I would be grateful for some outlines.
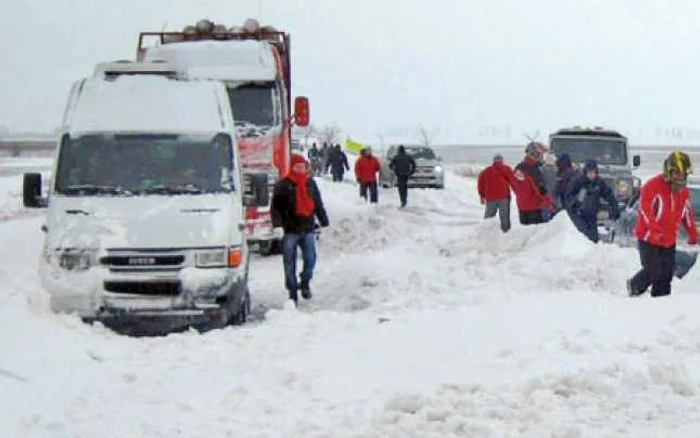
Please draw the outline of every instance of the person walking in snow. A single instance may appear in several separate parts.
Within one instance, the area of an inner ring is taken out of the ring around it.
[[[697,244],[698,236],[690,194],[686,185],[688,176],[693,172],[689,155],[679,151],[673,151],[664,161],[663,172],[647,181],[641,188],[639,207],[639,217],[635,230],[642,267],[626,284],[630,296],[642,295],[651,285],[651,297],[668,296],[671,292],[671,282],[673,276],[678,226],[682,223],[689,236],[688,244]]]
[[[545,207],[553,211],[554,207],[550,194],[547,191],[544,183],[544,179],[539,167],[542,156],[542,151],[545,146],[535,142],[531,142],[526,146],[525,153],[525,157],[522,162],[517,165],[515,170],[511,175],[507,175],[509,181],[515,193],[517,206],[518,206],[520,223],[524,225],[540,224],[546,221],[542,211]]]
[[[493,158],[492,165],[487,167],[479,173],[477,183],[477,188],[480,198],[482,204],[485,204],[485,218],[493,218],[498,212],[500,221],[501,230],[505,233],[509,231],[511,227],[510,216],[510,186],[507,176],[513,173],[512,169],[503,163],[503,156],[497,153]]]
[[[560,211],[565,208],[565,199],[566,193],[571,181],[575,175],[575,171],[569,154],[563,153],[556,159],[557,175],[557,180],[553,195],[556,211]]]
[[[285,277],[285,286],[289,294],[289,298],[296,303],[298,299],[297,293],[300,288],[303,299],[310,299],[312,295],[310,285],[316,261],[315,236],[314,232],[318,224],[326,228],[330,223],[323,204],[320,191],[314,180],[309,174],[308,163],[302,155],[292,154],[291,161],[291,169],[286,177],[281,180],[276,184],[271,205],[272,220],[275,227],[282,227],[284,231],[282,243],[283,264]],[[296,262],[297,258],[297,248],[301,249],[303,265],[300,284],[297,280]]]
[[[347,156],[342,150],[339,144],[334,147],[330,153],[330,157],[329,159],[334,182],[341,182],[343,181],[345,170],[349,171],[350,169],[348,162]]]
[[[417,166],[413,157],[406,153],[405,147],[399,144],[397,154],[392,159],[388,167],[395,173],[397,184],[401,207],[405,207],[407,205],[408,185],[408,178],[415,173]]]
[[[329,173],[330,165],[330,157],[332,150],[333,149],[329,147],[328,143],[324,142],[322,147],[321,150],[321,154],[323,167],[323,171],[324,175]]]
[[[572,179],[566,192],[565,203],[567,211],[571,220],[578,230],[594,243],[598,243],[599,237],[597,223],[597,217],[600,206],[600,198],[604,199],[609,207],[609,217],[614,221],[619,218],[619,209],[612,188],[600,178],[597,162],[589,159],[585,164],[582,173]]]
[[[356,159],[354,170],[356,179],[360,187],[360,196],[366,200],[368,199],[367,191],[369,191],[369,199],[371,203],[378,203],[377,173],[380,171],[381,167],[379,160],[372,155],[372,151],[370,147],[366,147],[362,149],[360,158]]]
[[[322,159],[321,152],[318,148],[315,142],[314,142],[311,149],[307,152],[307,156],[311,166],[311,172],[313,176],[320,176],[322,171]]]

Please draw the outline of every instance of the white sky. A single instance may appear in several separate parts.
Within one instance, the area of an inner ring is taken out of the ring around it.
[[[356,139],[376,143],[379,132],[388,137],[412,137],[419,122],[435,133],[437,143],[476,141],[523,141],[522,134],[539,131],[543,138],[550,129],[571,125],[602,125],[621,129],[639,142],[674,141],[700,144],[700,89],[696,86],[700,62],[700,2],[689,0],[540,0],[433,0],[429,1],[373,0],[332,1],[328,0],[208,0],[188,1],[139,0],[23,0],[3,3],[0,7],[0,66],[0,125],[15,131],[49,131],[59,124],[68,90],[74,80],[90,74],[96,62],[134,57],[138,30],[176,29],[204,17],[231,25],[261,13],[262,20],[292,33],[293,93],[310,97],[312,120],[317,126],[335,122]]]

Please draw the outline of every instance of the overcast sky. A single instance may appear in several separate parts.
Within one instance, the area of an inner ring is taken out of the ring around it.
[[[570,125],[602,125],[620,129],[639,142],[675,141],[700,144],[700,50],[700,3],[696,0],[539,0],[417,0],[221,0],[173,1],[151,0],[15,0],[0,5],[0,125],[15,131],[50,131],[59,124],[71,82],[90,73],[96,62],[134,57],[138,30],[177,29],[204,17],[233,26],[251,15],[292,33],[293,94],[310,97],[312,121],[319,126],[335,123],[359,141],[376,142],[380,133],[386,138],[414,136],[419,123],[434,133],[436,143],[523,140],[523,134],[539,132],[543,138],[549,130]]]

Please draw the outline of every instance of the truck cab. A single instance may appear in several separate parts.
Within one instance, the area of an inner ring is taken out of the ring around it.
[[[582,168],[586,160],[595,160],[598,164],[601,178],[613,189],[619,207],[622,208],[639,190],[641,186],[641,180],[632,173],[633,169],[640,166],[640,156],[630,157],[627,138],[618,132],[613,130],[598,127],[594,128],[573,127],[558,130],[549,136],[549,147],[551,152],[557,156],[567,152],[576,167]],[[608,208],[603,208],[598,216],[604,216]]]
[[[72,87],[62,123],[52,181],[45,197],[40,174],[25,174],[24,203],[29,208],[47,208],[44,246],[40,264],[41,283],[50,295],[52,310],[76,314],[88,321],[99,321],[119,331],[132,334],[161,334],[188,328],[207,329],[245,321],[251,308],[248,288],[249,254],[244,223],[244,206],[267,201],[249,197],[244,191],[233,116],[225,85],[214,81],[182,81],[163,73],[168,67],[135,64],[118,68],[118,64],[100,65],[93,77],[77,81]]]
[[[268,26],[261,27],[255,20],[247,20],[243,26],[226,27],[207,20],[201,20],[194,26],[188,26],[179,32],[142,32],[139,36],[137,55],[139,61],[166,62],[177,66],[180,77],[192,80],[207,79],[221,81],[225,86],[234,112],[239,152],[244,174],[255,176],[265,175],[269,182],[268,190],[270,199],[276,181],[288,173],[291,150],[291,129],[293,122],[302,127],[308,125],[308,100],[302,97],[296,99],[292,109],[291,94],[290,35]],[[273,228],[269,206],[258,207],[245,209],[250,245],[263,253],[270,253],[282,237],[281,230]]]

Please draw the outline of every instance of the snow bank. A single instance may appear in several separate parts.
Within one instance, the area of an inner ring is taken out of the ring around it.
[[[666,299],[626,298],[623,283],[639,266],[635,250],[588,242],[561,216],[548,225],[515,228],[504,236],[496,220],[483,220],[474,181],[448,173],[446,190],[410,190],[408,208],[400,209],[396,190],[380,190],[380,206],[363,203],[353,182],[333,183],[325,178],[318,180],[332,223],[321,235],[313,298],[296,309],[286,304],[280,257],[254,259],[251,289],[256,321],[243,327],[215,331],[202,335],[193,332],[152,339],[122,338],[98,326],[85,326],[76,317],[48,313],[45,294],[39,289],[35,265],[41,248],[40,218],[0,223],[0,242],[6,254],[0,273],[4,284],[0,298],[0,349],[11,354],[0,355],[0,436],[95,436],[109,430],[111,436],[362,437],[409,436],[569,437],[694,436],[700,421],[700,324],[696,318],[698,271],[691,271]]]

